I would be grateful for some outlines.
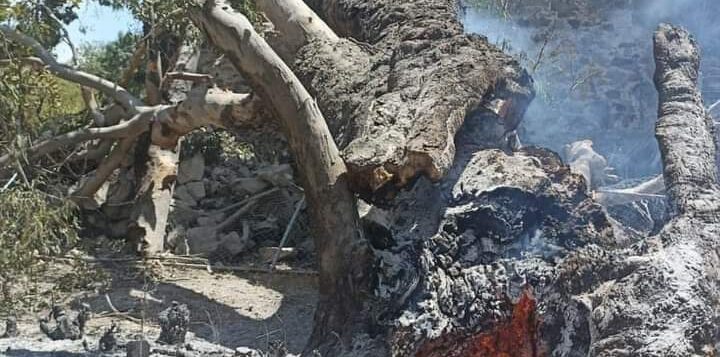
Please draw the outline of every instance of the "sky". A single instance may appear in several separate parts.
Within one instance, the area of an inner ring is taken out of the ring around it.
[[[116,39],[119,32],[125,32],[130,29],[137,28],[139,25],[132,17],[130,13],[126,11],[116,11],[108,7],[101,6],[93,1],[84,0],[80,6],[78,11],[79,19],[73,22],[67,27],[72,41],[76,48],[80,48],[83,43],[104,43]],[[68,62],[71,58],[71,52],[69,47],[64,43],[56,47],[54,52],[60,62]]]

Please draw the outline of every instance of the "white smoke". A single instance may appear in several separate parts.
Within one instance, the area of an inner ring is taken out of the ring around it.
[[[720,99],[720,24],[720,0],[624,0],[625,5],[603,13],[603,20],[571,23],[561,20],[554,23],[550,17],[541,13],[529,22],[527,16],[514,16],[512,6],[509,15],[505,17],[487,9],[470,9],[465,13],[464,22],[467,31],[484,35],[492,42],[518,57],[535,78],[538,95],[528,110],[521,134],[524,141],[561,152],[564,145],[579,140],[590,139],[595,142],[595,146],[624,177],[648,176],[660,171],[660,155],[654,135],[654,124],[657,118],[657,97],[652,80],[654,68],[652,53],[652,34],[660,22],[668,22],[688,28],[696,36],[703,52],[703,62],[701,83],[707,105]],[[540,10],[553,8],[560,0],[514,0],[525,5],[533,5]],[[608,8],[611,2],[604,0],[586,0],[600,8]],[[536,22],[542,26],[532,26]]]

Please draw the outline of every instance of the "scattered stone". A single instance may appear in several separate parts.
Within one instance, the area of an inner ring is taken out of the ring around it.
[[[233,181],[232,183],[234,192],[241,194],[243,193],[248,194],[255,194],[263,191],[269,187],[269,185],[267,182],[257,178],[241,178]]]
[[[205,226],[201,227],[196,227],[192,228],[187,231],[187,243],[189,250],[189,254],[207,255],[215,251],[220,246],[221,242],[218,238],[215,227],[208,227]]]
[[[129,357],[150,357],[150,344],[147,340],[142,337],[139,337],[135,340],[131,341],[127,343],[126,348],[127,353],[126,356]]]
[[[221,248],[226,252],[233,256],[241,253],[253,248],[255,245],[255,243],[249,236],[250,229],[248,224],[244,222],[243,225],[243,233],[242,237],[238,232],[232,232],[225,235],[221,238]]]
[[[203,216],[197,218],[197,222],[198,226],[214,226],[220,223],[225,219],[225,215],[221,212],[215,214]]]
[[[181,185],[193,181],[198,181],[202,180],[204,172],[205,166],[205,162],[204,158],[202,154],[198,153],[188,160],[185,160],[180,163],[178,170],[177,183]]]
[[[175,199],[183,203],[184,205],[192,207],[197,205],[197,202],[193,196],[190,192],[187,186],[181,185],[175,189],[174,196]]]
[[[116,334],[120,332],[119,326],[113,321],[110,327],[105,332],[99,341],[99,350],[103,352],[109,352],[114,351],[117,347],[118,342]]]
[[[189,183],[188,183],[184,186],[187,190],[190,195],[197,201],[201,200],[206,197],[205,183],[201,182],[191,182]]]
[[[6,320],[6,328],[4,333],[0,338],[8,338],[15,337],[19,336],[19,333],[17,325],[17,321],[15,317],[8,317]]]
[[[277,231],[281,228],[278,224],[278,220],[276,217],[272,216],[266,216],[264,221],[254,222],[252,227],[252,231],[262,231],[264,230]]]
[[[206,180],[205,182],[205,186],[207,194],[208,195],[214,195],[218,193],[224,185],[221,183],[217,181],[213,180]]]
[[[285,247],[287,248],[271,247],[260,247],[259,252],[260,256],[263,261],[269,263],[273,261],[275,254],[279,251],[278,257],[278,261],[288,260],[297,257],[297,250],[294,248]]]
[[[161,334],[157,341],[160,343],[173,345],[176,344],[184,343],[186,334],[188,330],[190,319],[190,311],[186,304],[180,304],[174,300],[170,307],[159,313],[159,321],[161,328]]]
[[[172,221],[175,226],[180,226],[189,227],[191,222],[192,222],[196,219],[197,215],[196,211],[188,204],[179,200],[175,194],[175,201],[173,202]]]

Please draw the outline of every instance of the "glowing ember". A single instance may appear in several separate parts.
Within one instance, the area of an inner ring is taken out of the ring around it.
[[[513,309],[512,315],[509,321],[500,324],[491,331],[469,336],[447,336],[427,343],[421,347],[416,355],[418,357],[539,357],[544,355],[537,336],[538,319],[536,315],[536,303],[530,291],[526,289]]]

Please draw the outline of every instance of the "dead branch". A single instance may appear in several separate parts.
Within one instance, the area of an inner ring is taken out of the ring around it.
[[[94,195],[102,186],[115,169],[119,167],[132,149],[137,136],[130,136],[119,141],[117,145],[113,150],[102,162],[94,172],[82,184],[76,191],[72,193],[70,198],[80,206],[86,208],[92,208],[95,204]]]
[[[106,139],[110,138],[115,139],[126,137],[146,131],[153,118],[154,111],[145,111],[124,122],[110,127],[92,128],[85,128],[51,138],[34,145],[28,149],[28,156],[32,159],[40,157],[51,153],[67,146],[78,144],[85,141],[97,139]],[[5,166],[9,163],[13,156],[9,153],[0,157],[0,167]]]
[[[180,256],[150,256],[142,259],[138,258],[102,258],[75,256],[65,256],[61,257],[47,256],[39,256],[39,258],[63,261],[80,261],[91,264],[113,263],[140,264],[145,264],[144,261],[149,260],[159,261],[164,265],[170,266],[195,268],[205,270],[210,266],[213,271],[231,271],[251,273],[260,273],[267,274],[268,270],[264,267],[244,266],[211,265],[207,259],[201,258],[188,258]],[[316,270],[289,268],[287,269],[276,269],[274,273],[293,275],[310,275],[315,276],[319,274]]]
[[[236,120],[250,120],[255,118],[260,107],[251,94],[241,94],[219,91],[210,91],[206,93],[196,93],[185,101],[177,105],[160,105],[152,107],[139,107],[140,112],[131,119],[112,126],[96,128],[86,128],[63,134],[36,144],[28,149],[28,156],[32,159],[46,155],[65,147],[96,139],[122,139],[130,137],[136,137],[149,130],[153,130],[153,143],[163,147],[171,147],[175,145],[180,137],[197,128],[210,125],[221,127],[232,124]],[[9,153],[0,157],[0,167],[8,165],[11,161],[13,156]]]
[[[279,245],[274,255],[271,263],[269,267],[270,274],[274,270],[282,249],[283,248],[296,221],[301,210],[305,203],[305,198],[303,197],[297,204],[294,212],[286,228]]]

